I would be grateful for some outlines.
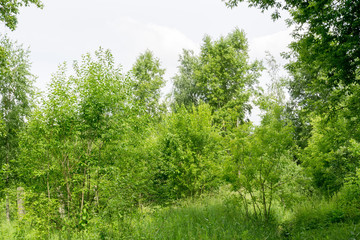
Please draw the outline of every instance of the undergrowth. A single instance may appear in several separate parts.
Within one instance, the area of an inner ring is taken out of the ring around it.
[[[156,206],[142,206],[137,210],[125,216],[115,214],[111,220],[100,216],[91,219],[85,229],[81,231],[74,231],[70,229],[53,230],[48,232],[40,232],[24,222],[18,221],[6,222],[5,216],[1,216],[0,239],[94,239],[205,239],[239,239],[243,240],[282,239],[297,239],[301,240],[312,239],[360,239],[360,224],[350,216],[342,206],[338,204],[335,198],[329,200],[323,199],[312,199],[298,204],[291,210],[285,210],[277,203],[272,212],[272,218],[266,222],[254,216],[246,216],[240,202],[235,194],[225,190],[217,193],[204,195],[198,198],[182,200],[171,206],[166,207]]]

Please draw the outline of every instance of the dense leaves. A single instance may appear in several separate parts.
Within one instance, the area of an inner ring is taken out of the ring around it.
[[[0,144],[0,161],[1,171],[0,173],[1,181],[0,185],[1,195],[3,195],[5,190],[10,187],[11,183],[16,181],[16,176],[13,174],[12,163],[17,157],[18,149],[18,141],[19,133],[24,125],[26,116],[29,114],[30,108],[30,99],[32,96],[32,90],[33,77],[30,72],[30,65],[28,57],[28,51],[23,50],[21,46],[11,42],[8,38],[4,36],[0,40],[0,54],[2,55],[0,69],[0,121],[1,125]],[[10,214],[9,203],[7,203],[7,218],[10,219]]]
[[[159,59],[155,58],[152,52],[146,51],[145,53],[140,55],[133,66],[132,71],[133,76],[134,74],[134,93],[137,101],[139,105],[143,107],[149,113],[153,116],[159,113],[160,97],[160,90],[165,84],[163,77],[165,70],[161,68],[161,65]]]
[[[286,67],[290,74],[289,78],[279,77],[280,67],[270,54],[265,61],[271,83],[264,92],[255,85],[263,67],[261,62],[249,62],[247,39],[244,32],[238,29],[216,40],[205,35],[199,54],[185,49],[180,57],[178,72],[174,78],[174,86],[168,109],[161,98],[165,69],[150,50],[140,54],[128,73],[124,73],[109,50],[99,49],[93,54],[88,53],[73,64],[73,74],[69,76],[67,63],[61,64],[52,79],[45,95],[36,94],[32,88],[32,78],[27,52],[6,38],[2,38],[0,48],[0,162],[1,166],[0,201],[4,213],[0,216],[11,221],[6,224],[1,221],[0,234],[10,238],[53,238],[55,232],[59,237],[100,239],[143,238],[141,229],[148,223],[147,236],[155,238],[167,223],[178,215],[166,216],[187,209],[178,203],[189,200],[201,201],[201,210],[189,207],[173,226],[186,232],[175,232],[172,226],[168,234],[182,239],[186,236],[204,236],[187,232],[191,229],[207,236],[235,236],[242,239],[253,239],[260,235],[270,239],[306,238],[314,229],[346,230],[344,235],[355,238],[359,234],[348,231],[350,225],[342,226],[333,224],[357,224],[359,204],[360,111],[359,62],[359,1],[271,1],[249,0],[250,5],[264,10],[275,8],[274,19],[281,17],[279,10],[288,10],[290,15],[289,23],[295,25],[294,38],[290,53],[284,55],[290,60]],[[41,6],[39,1],[11,1],[1,8],[2,20],[13,30],[18,7],[32,3]],[[260,110],[261,122],[257,125],[246,119],[254,103]],[[235,233],[216,234],[225,222],[234,225]],[[236,6],[241,0],[225,1],[231,7]],[[318,239],[325,239],[330,235],[320,232]],[[17,226],[14,234],[7,230],[10,226]],[[260,228],[265,234],[256,235]],[[215,199],[216,203],[208,203],[209,199]],[[251,234],[245,229],[251,225]],[[7,10],[10,18],[4,18]],[[284,88],[290,91],[290,98]]]
[[[276,19],[280,17],[279,10],[284,10],[289,12],[291,17],[288,22],[296,27],[293,33],[295,41],[290,45],[291,51],[290,55],[291,61],[287,68],[291,72],[293,79],[290,84],[290,91],[294,99],[301,103],[305,108],[322,112],[331,110],[334,111],[338,109],[339,98],[344,94],[351,94],[352,90],[348,86],[352,84],[359,84],[360,46],[360,1],[347,0],[337,1],[333,0],[319,1],[278,1],[248,0],[250,6],[257,7],[264,11],[274,7],[275,11],[272,18]],[[243,0],[230,0],[225,2],[228,6],[233,7],[237,6]]]
[[[37,7],[42,8],[43,6],[42,2],[39,0],[15,0],[11,1],[5,0],[1,0],[0,3],[0,21],[5,23],[6,26],[12,30],[16,29],[17,21],[17,16],[19,13],[19,8],[23,7],[24,6],[29,6],[32,4],[36,5]]]
[[[164,194],[171,198],[178,198],[188,196],[194,196],[216,186],[220,172],[218,168],[222,161],[222,151],[219,143],[220,137],[219,133],[212,124],[211,108],[208,105],[202,104],[197,107],[193,107],[190,111],[183,106],[179,107],[176,113],[173,113],[165,119],[158,141],[159,155],[158,165],[157,167],[159,171],[155,177],[155,181],[159,188],[163,188]]]
[[[218,40],[212,40],[209,35],[203,39],[203,43],[199,56],[194,55],[192,51],[185,51],[180,58],[179,74],[174,77],[174,89],[173,94],[175,102],[179,105],[184,104],[185,106],[198,105],[202,102],[209,104],[216,113],[218,120],[223,121],[230,125],[236,125],[236,123],[244,121],[246,113],[250,112],[251,106],[249,102],[250,97],[253,93],[254,85],[257,81],[261,67],[259,62],[249,63],[248,46],[244,32],[237,29],[225,37],[222,37]]]

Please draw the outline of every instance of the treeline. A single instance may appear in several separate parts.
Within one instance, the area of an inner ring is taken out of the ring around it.
[[[261,69],[260,62],[249,63],[245,35],[240,30],[236,30],[227,36],[215,41],[205,37],[201,55],[197,56],[186,50],[181,57],[179,74],[174,78],[175,84],[173,95],[167,103],[160,102],[160,89],[164,84],[164,69],[150,51],[140,55],[129,72],[124,74],[120,66],[115,66],[111,52],[100,48],[93,56],[87,54],[73,64],[74,75],[69,75],[66,63],[60,65],[53,77],[45,95],[36,95],[32,86],[27,55],[20,47],[3,37],[3,48],[7,55],[14,57],[6,63],[8,68],[2,87],[2,113],[3,119],[2,142],[3,176],[2,195],[5,200],[8,220],[20,218],[45,229],[60,228],[64,226],[82,229],[92,216],[118,217],[143,204],[167,204],[184,197],[195,196],[224,184],[225,166],[232,166],[229,141],[234,130],[248,122],[245,117],[251,108],[250,99],[257,91],[254,85]],[[22,197],[24,211],[18,216],[16,202]],[[21,66],[23,71],[16,70],[17,75],[13,78],[13,66]]]
[[[297,206],[305,203],[310,206],[315,200],[334,203],[322,212],[323,216],[301,216],[292,222],[314,229],[325,220],[327,224],[359,220],[360,202],[360,125],[359,47],[359,25],[358,1],[346,2],[346,11],[340,6],[314,1],[314,5],[307,5],[301,1],[288,1],[276,4],[254,0],[249,3],[264,9],[274,7],[292,10],[292,24],[296,26],[307,24],[308,28],[296,28],[296,39],[290,46],[291,52],[287,54],[289,78],[279,77],[280,68],[270,54],[264,61],[249,61],[247,40],[244,32],[238,29],[216,40],[205,35],[199,55],[187,49],[180,55],[178,73],[173,78],[173,90],[166,100],[160,100],[160,90],[165,85],[164,72],[160,60],[149,50],[139,56],[130,71],[125,72],[117,65],[110,51],[100,48],[93,54],[87,54],[70,66],[64,62],[53,75],[46,93],[38,93],[33,87],[34,77],[30,72],[29,53],[5,36],[1,38],[0,57],[0,176],[1,220],[18,224],[19,229],[32,229],[36,237],[49,237],[53,231],[85,231],[95,225],[103,233],[111,230],[119,233],[129,231],[128,219],[133,213],[146,206],[169,206],[182,199],[198,197],[206,193],[216,192],[221,186],[230,186],[232,194],[241,207],[235,209],[247,219],[256,219],[268,223],[274,221],[276,211],[296,211]],[[261,109],[261,123],[255,126],[248,118],[254,104]],[[265,69],[272,80],[266,91],[258,87],[258,78]],[[347,24],[349,15],[356,20],[351,27],[328,19],[332,13]],[[228,6],[236,6],[239,1],[228,1]],[[280,17],[276,11],[273,18]]]

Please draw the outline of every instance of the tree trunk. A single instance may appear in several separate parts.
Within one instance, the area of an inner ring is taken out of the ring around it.
[[[62,192],[61,191],[60,187],[56,188],[58,189],[59,195],[59,212],[60,216],[62,219],[65,218],[65,203]]]
[[[69,218],[70,216],[70,202],[72,201],[72,197],[71,193],[69,180],[70,176],[70,172],[69,159],[65,154],[63,164],[64,162],[63,172],[65,179],[66,188],[67,194],[67,212]]]
[[[86,186],[86,177],[87,179],[86,172],[86,167],[84,167],[84,171],[83,184],[81,195],[81,203],[80,212],[80,216],[82,215],[82,211],[84,206],[85,190]]]
[[[18,214],[19,220],[22,220],[25,215],[24,198],[24,188],[20,187],[18,187],[17,190],[17,202]]]
[[[7,221],[10,221],[10,210],[9,197],[7,192],[6,195],[6,217]]]
[[[8,137],[6,137],[6,142],[7,140],[6,147],[7,147],[6,154],[6,189],[8,189],[9,185],[9,153],[10,149]],[[10,207],[9,198],[9,194],[10,193],[6,192],[6,218],[9,222],[10,220]]]

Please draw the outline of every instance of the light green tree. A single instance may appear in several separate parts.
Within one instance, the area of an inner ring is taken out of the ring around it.
[[[291,122],[282,119],[283,109],[279,106],[275,106],[264,115],[260,126],[253,127],[249,124],[245,124],[237,128],[234,133],[234,137],[231,144],[231,149],[234,165],[229,166],[233,174],[233,182],[234,186],[239,192],[245,205],[246,214],[249,215],[251,210],[256,217],[262,216],[266,221],[270,217],[272,205],[275,199],[279,199],[282,193],[290,182],[295,180],[296,174],[296,165],[292,160],[292,147],[293,147]]]
[[[98,202],[100,197],[97,189],[99,181],[98,176],[99,169],[101,169],[107,165],[106,154],[103,150],[110,144],[119,137],[119,133],[123,132],[121,124],[125,121],[124,118],[128,113],[132,103],[131,100],[133,97],[131,92],[129,79],[125,76],[123,76],[121,68],[114,65],[114,58],[110,51],[105,51],[100,48],[95,54],[95,60],[88,54],[84,55],[80,64],[75,63],[74,68],[77,75],[70,77],[74,81],[77,95],[77,108],[79,123],[78,131],[82,148],[83,150],[78,163],[82,173],[80,206],[79,213],[84,224],[87,220],[84,215],[90,206],[95,196]]]
[[[292,123],[287,117],[285,109],[286,103],[284,88],[286,82],[277,75],[279,68],[272,56],[268,55],[267,62],[269,75],[271,78],[271,82],[266,93],[258,98],[256,102],[262,111],[261,118],[262,118],[260,126],[254,126],[250,123],[246,123],[235,128],[229,138],[231,152],[232,158],[228,166],[228,173],[224,174],[233,184],[234,188],[238,191],[244,204],[246,216],[250,216],[260,217],[269,221],[274,201],[281,201],[283,205],[290,205],[294,199],[294,193],[298,190],[296,187],[297,183],[302,177],[301,169],[293,160],[295,143],[293,138],[294,130]]]
[[[22,137],[22,152],[18,167],[23,170],[22,179],[27,188],[25,190],[33,192],[36,196],[33,201],[29,202],[28,208],[36,211],[28,213],[28,219],[40,219],[35,224],[46,229],[56,222],[57,227],[84,228],[92,215],[106,205],[106,196],[113,194],[104,192],[109,183],[107,177],[118,172],[115,166],[120,157],[121,147],[113,147],[121,142],[121,139],[126,139],[124,133],[128,131],[128,123],[132,120],[131,116],[138,116],[130,111],[134,106],[131,81],[129,77],[123,75],[121,68],[115,66],[113,57],[110,52],[99,48],[94,57],[89,54],[84,55],[81,61],[74,63],[74,75],[68,77],[66,64],[60,65],[59,70],[54,74],[48,90],[48,94],[34,111],[28,122],[28,126]],[[46,204],[50,209],[51,217],[39,208],[39,203]]]
[[[135,98],[139,105],[145,109],[147,113],[154,117],[159,114],[160,97],[160,93],[161,87],[163,87],[165,83],[163,76],[165,72],[165,70],[161,68],[160,60],[154,57],[153,53],[148,50],[139,56],[133,66],[131,71],[133,75],[134,91]]]
[[[14,176],[12,173],[11,163],[16,158],[18,150],[18,134],[23,126],[30,109],[30,101],[33,91],[33,87],[32,86],[34,78],[30,71],[29,52],[25,50],[20,46],[12,42],[6,37],[2,37],[0,40],[0,49],[2,49],[2,56],[0,68],[0,113],[3,129],[3,133],[0,137],[0,150],[1,178],[2,179],[0,184],[1,194],[3,196],[5,190],[9,188]],[[7,219],[10,220],[9,200],[7,199],[6,207]]]
[[[160,198],[164,200],[173,199],[177,199],[182,197],[193,196],[217,186],[221,170],[221,163],[224,154],[219,133],[213,125],[213,121],[210,106],[206,104],[202,104],[189,110],[183,106],[177,109],[177,113],[172,113],[168,116],[165,119],[158,138],[156,139],[157,143],[154,150],[157,154],[155,165],[154,183]]]
[[[250,112],[251,106],[249,102],[250,97],[253,93],[254,85],[257,81],[261,68],[261,64],[256,61],[250,64],[248,53],[248,46],[244,31],[237,29],[225,36],[217,40],[212,40],[209,36],[205,36],[201,48],[200,54],[197,57],[192,51],[185,51],[180,58],[179,74],[174,77],[174,86],[173,95],[175,103],[179,105],[184,104],[189,108],[193,105],[199,105],[201,102],[208,103],[216,114],[218,121],[222,121],[231,126],[244,121],[246,113]]]

